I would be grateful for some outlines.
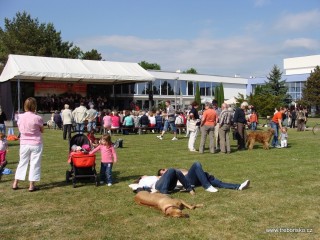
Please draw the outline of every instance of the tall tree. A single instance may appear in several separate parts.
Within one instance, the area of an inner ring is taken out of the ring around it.
[[[145,61],[141,61],[139,64],[140,66],[146,70],[161,70],[161,68],[159,64],[153,63],[149,63]]]
[[[196,69],[192,68],[189,69],[185,71],[182,72],[184,73],[193,74],[197,74],[197,73]]]
[[[307,105],[312,106],[320,106],[320,70],[319,66],[315,66],[317,67],[312,71],[305,84],[305,86],[302,91],[302,99]]]
[[[286,84],[286,80],[282,80],[282,74],[281,70],[276,66],[278,65],[274,65],[271,71],[267,77],[267,79],[270,81],[266,82],[265,81],[264,91],[267,93],[274,95],[283,97],[285,99],[287,96],[288,87],[284,84]]]
[[[194,101],[198,103],[200,105],[201,104],[201,100],[200,91],[199,83],[198,82],[196,83],[195,96]]]
[[[214,92],[214,99],[218,102],[220,98],[219,93],[220,95],[219,86],[218,84],[216,87],[215,85]]]
[[[84,55],[87,60],[88,56],[93,57],[95,52],[96,54],[95,58],[100,55],[96,50],[92,50],[84,54],[79,47],[73,45],[73,43],[61,41],[61,32],[57,32],[52,22],[47,24],[39,22],[37,18],[33,19],[30,15],[25,12],[21,13],[19,11],[12,20],[5,18],[4,29],[0,28],[0,63],[5,64],[9,54],[15,54],[39,56],[69,58],[80,58]]]
[[[220,83],[219,90],[219,98],[218,105],[220,108],[223,102],[224,104],[224,88],[222,83]]]
[[[100,53],[99,54],[97,50],[93,49],[90,51],[88,51],[84,53],[83,54],[81,57],[81,59],[92,60],[101,60],[102,58],[101,54]]]

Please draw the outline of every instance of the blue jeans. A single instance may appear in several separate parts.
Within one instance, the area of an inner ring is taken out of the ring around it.
[[[6,128],[5,124],[0,124],[0,133],[2,133],[6,135]]]
[[[257,128],[257,123],[256,122],[252,122],[251,125],[251,130],[256,130]]]
[[[175,122],[170,122],[167,120],[165,120],[164,126],[163,130],[165,131],[169,131],[168,130],[170,124],[170,127],[173,132],[177,132],[175,124]]]
[[[177,184],[177,181],[180,181],[183,186],[187,191],[191,191],[192,189],[191,185],[189,182],[180,170],[169,168],[160,178],[156,183],[155,188],[160,192],[164,194],[168,194],[168,192],[174,190]]]
[[[278,138],[279,125],[272,121],[271,122],[271,128],[275,129],[274,130],[274,136],[272,142],[271,146],[272,145],[274,147],[278,145],[279,145]]]
[[[95,130],[96,128],[96,122],[94,121],[92,122],[88,122],[87,127],[87,132],[90,132],[92,128],[93,129]]]
[[[101,163],[100,174],[100,180],[106,182],[107,184],[111,183],[111,184],[113,183],[112,178],[112,169],[113,163]]]
[[[199,162],[195,162],[188,171],[188,173],[186,176],[191,185],[198,186],[202,185],[201,186],[206,189],[210,187],[211,185],[211,183],[209,182],[207,177],[204,171],[203,170],[202,166]]]
[[[191,167],[188,172],[186,176],[186,178],[190,181],[191,185],[198,186],[202,185],[201,186],[206,189],[211,186],[228,189],[238,189],[240,186],[240,184],[226,183],[223,182],[203,170],[201,163],[197,162],[195,162]]]
[[[80,134],[82,134],[84,132],[84,128],[85,124],[83,123],[76,123],[76,132]]]

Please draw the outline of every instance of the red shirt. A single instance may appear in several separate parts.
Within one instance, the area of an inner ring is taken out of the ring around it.
[[[272,121],[276,123],[277,125],[279,122],[279,120],[282,120],[282,112],[281,111],[277,111],[279,112],[275,113],[272,119]]]
[[[215,126],[216,124],[217,115],[215,110],[211,109],[208,109],[204,111],[202,118],[203,125],[210,126]]]

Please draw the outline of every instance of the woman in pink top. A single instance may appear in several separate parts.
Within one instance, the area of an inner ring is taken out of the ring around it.
[[[41,162],[43,146],[42,139],[42,134],[44,130],[43,125],[43,121],[41,117],[36,114],[37,104],[34,98],[31,97],[25,100],[24,107],[25,113],[19,115],[18,126],[20,134],[20,158],[18,166],[15,175],[15,179],[12,186],[13,190],[17,190],[19,180],[25,180],[28,165],[30,162],[29,177],[29,193],[40,189],[34,185],[34,181],[40,181],[41,169]]]
[[[106,114],[103,118],[103,124],[104,130],[104,134],[110,131],[112,123],[111,117],[110,114],[110,110],[108,110],[107,109]]]
[[[209,148],[211,153],[215,153],[214,138],[214,130],[217,120],[217,115],[213,107],[212,103],[207,102],[205,105],[205,110],[201,119],[200,129],[201,133],[201,139],[199,149],[199,153],[203,153],[204,151],[205,144],[207,135],[209,134],[210,141],[210,145]]]
[[[100,141],[100,144],[93,150],[88,154],[93,154],[98,151],[102,152],[101,153],[101,165],[100,172],[101,184],[105,183],[109,186],[113,185],[112,184],[112,169],[113,163],[117,162],[117,156],[115,150],[111,141],[111,136],[108,134],[104,134],[106,135],[103,135]]]
[[[111,121],[112,121],[111,125],[111,129],[119,129],[120,127],[120,116],[119,116],[117,111],[113,111],[115,112],[111,115]]]

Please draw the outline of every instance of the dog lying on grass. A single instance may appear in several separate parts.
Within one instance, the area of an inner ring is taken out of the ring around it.
[[[153,207],[161,210],[165,215],[173,217],[184,218],[188,218],[189,216],[188,214],[184,214],[181,210],[185,207],[189,209],[193,209],[201,207],[204,205],[200,204],[194,205],[190,205],[183,201],[183,200],[171,198],[170,196],[164,194],[158,193],[150,193],[147,191],[140,191],[135,195],[134,199],[136,203],[141,205]]]
[[[274,134],[274,129],[270,128],[266,131],[253,131],[249,133],[248,132],[246,144],[247,142],[247,148],[250,150],[252,150],[254,145],[256,141],[263,144],[263,148],[266,150],[270,149],[269,148],[269,143]]]

